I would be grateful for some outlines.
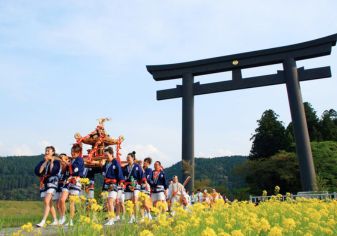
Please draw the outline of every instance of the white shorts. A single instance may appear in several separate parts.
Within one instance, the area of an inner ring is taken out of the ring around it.
[[[171,198],[171,202],[172,206],[175,202],[180,202],[180,196],[175,196]]]
[[[87,198],[90,199],[94,199],[94,190],[89,190],[89,192],[87,194]]]
[[[94,197],[94,190],[89,190],[88,194],[87,192],[82,190],[79,195],[82,196],[86,197],[88,199],[93,199]]]
[[[135,190],[132,192],[125,192],[125,200],[132,200],[132,197],[138,197],[139,190]]]
[[[53,188],[50,188],[45,191],[41,192],[40,193],[40,197],[43,198],[45,197],[47,193],[51,193],[53,196],[53,198],[56,192],[57,191]]]
[[[58,200],[60,197],[61,193],[59,192],[55,192],[55,194],[54,194],[52,199],[54,200]]]
[[[117,194],[117,198],[120,203],[124,203],[125,199],[125,195],[123,190],[118,190]]]
[[[111,199],[116,200],[117,196],[117,192],[115,191],[109,191],[108,194],[108,198],[113,198]]]
[[[151,194],[151,198],[153,202],[158,201],[165,201],[166,199],[164,192],[160,192],[158,193],[153,193]]]
[[[67,192],[71,195],[74,195],[79,196],[80,195],[80,191],[78,190],[72,190],[74,189],[70,190],[66,188],[64,188],[63,187],[62,192]]]

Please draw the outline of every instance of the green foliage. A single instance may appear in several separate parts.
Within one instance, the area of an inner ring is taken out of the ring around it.
[[[255,160],[251,160],[245,163],[240,167],[242,173],[246,173],[246,180],[252,194],[260,195],[263,190],[267,190],[270,193],[274,192],[274,188],[277,184],[281,189],[281,193],[285,194],[287,192],[295,193],[301,190],[300,175],[298,161],[294,152],[288,152],[282,151],[269,158]],[[332,192],[337,191],[337,142],[328,141],[326,142],[311,142],[313,156],[319,190],[326,190]]]
[[[6,200],[10,199],[15,200],[39,200],[39,180],[34,173],[34,169],[37,164],[44,156],[41,155],[37,156],[27,156],[5,157],[0,157],[0,199]]]
[[[241,167],[242,173],[246,173],[246,179],[250,189],[250,194],[260,195],[263,190],[267,190],[267,192],[274,192],[274,188],[276,185],[280,186],[282,193],[289,192],[297,192],[300,188],[300,180],[298,164],[294,153],[290,153],[282,151],[269,158],[255,160],[251,160],[246,163]]]
[[[322,139],[326,141],[337,141],[337,113],[335,110],[331,109],[323,112],[322,117],[319,124],[322,136]]]
[[[43,212],[43,202],[39,201],[0,201],[0,222],[2,222],[4,228],[5,227],[10,227],[19,226],[28,222],[38,222],[41,220]]]
[[[269,157],[281,150],[288,150],[290,146],[291,141],[281,121],[278,120],[278,115],[272,110],[266,110],[262,115],[261,119],[257,121],[259,126],[255,130],[255,134],[251,138],[253,142],[249,157],[251,160],[256,159]]]
[[[319,187],[323,190],[327,190],[333,192],[337,192],[337,142],[329,141],[324,142],[312,142],[311,146],[314,160],[315,169],[319,179],[318,180]]]

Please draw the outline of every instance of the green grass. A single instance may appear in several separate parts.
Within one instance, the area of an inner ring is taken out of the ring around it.
[[[20,226],[28,222],[32,222],[33,224],[37,223],[41,220],[43,213],[43,201],[0,201],[0,229],[8,227],[15,227]]]

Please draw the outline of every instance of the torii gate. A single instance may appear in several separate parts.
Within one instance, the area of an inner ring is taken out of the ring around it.
[[[194,184],[194,96],[199,95],[220,92],[266,86],[286,83],[292,120],[294,129],[297,156],[299,161],[302,189],[305,191],[312,191],[317,189],[316,178],[306,120],[299,81],[304,81],[331,77],[331,71],[329,66],[311,69],[297,68],[296,61],[329,55],[331,54],[332,46],[336,45],[337,33],[326,37],[310,41],[292,45],[250,52],[206,59],[182,63],[163,65],[155,65],[147,66],[147,70],[152,74],[154,80],[159,81],[182,78],[182,85],[177,85],[176,88],[157,91],[157,100],[171,99],[182,97],[182,152],[183,178],[193,177],[186,189],[192,191]],[[283,70],[273,74],[243,78],[241,71],[243,69],[268,65],[278,64],[283,63]],[[232,80],[204,84],[194,83],[194,77],[214,73],[224,72],[226,71],[232,71]]]

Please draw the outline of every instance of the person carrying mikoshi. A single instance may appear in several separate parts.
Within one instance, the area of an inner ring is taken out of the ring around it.
[[[59,179],[57,191],[58,198],[57,199],[57,209],[60,216],[62,212],[61,200],[60,202],[60,200],[62,192],[62,190],[66,182],[70,175],[69,164],[70,166],[70,161],[68,157],[65,153],[61,153],[60,155],[59,153],[58,159],[60,162],[60,166]]]
[[[70,194],[71,197],[79,196],[79,195],[81,191],[81,185],[80,178],[83,177],[84,166],[84,162],[82,156],[82,149],[81,145],[77,144],[72,145],[71,154],[71,161],[69,164],[70,175],[66,182],[65,186],[62,189],[62,193],[60,199],[61,214],[60,217],[61,218],[59,223],[64,224],[66,220],[65,214],[66,210],[66,205],[65,203]],[[70,226],[74,225],[72,220],[75,214],[75,202],[70,199],[70,220],[68,224]]]
[[[142,165],[145,179],[146,177],[146,182],[142,182],[140,192],[143,194],[145,194],[138,199],[141,201],[140,211],[141,209],[142,220],[145,218],[152,220],[151,211],[152,205],[152,201],[150,197],[151,192],[151,188],[149,184],[150,178],[152,174],[152,170],[150,167],[150,166],[152,162],[152,158],[150,157],[146,157],[143,162]],[[140,165],[142,164],[140,163],[139,163]]]
[[[181,199],[186,192],[184,187],[178,180],[178,176],[175,175],[173,178],[173,182],[169,187],[169,198],[171,202],[171,206],[173,206],[175,202],[177,202],[181,204]]]
[[[110,216],[112,216],[114,212],[114,208],[116,205],[116,200],[118,195],[119,187],[123,186],[124,182],[125,182],[121,166],[114,156],[114,153],[112,147],[109,147],[105,149],[104,153],[107,158],[106,162],[102,168],[102,175],[104,176],[103,191],[108,191],[108,209],[109,217],[108,221],[105,225],[109,226],[114,224],[114,219]],[[116,220],[118,216],[119,218],[119,210],[120,209],[116,208]]]
[[[54,220],[51,225],[58,225],[58,220],[57,220],[55,208],[54,208],[52,199],[56,192],[58,185],[58,179],[59,181],[58,175],[60,171],[60,162],[54,159],[55,152],[55,148],[52,146],[47,146],[45,149],[45,153],[44,160],[40,161],[36,167],[34,171],[36,175],[40,177],[40,192],[41,198],[44,198],[44,213],[43,218],[40,223],[36,224],[37,227],[44,227],[45,223],[50,211],[52,215]]]
[[[167,187],[168,189],[167,183],[167,179],[162,166],[161,165],[160,161],[156,161],[154,164],[154,170],[152,173],[150,180],[151,192],[152,190],[151,198],[153,202],[155,207],[157,206],[157,202],[159,201],[161,202],[165,202],[167,194]]]
[[[131,216],[129,223],[134,223],[136,220],[135,216],[137,212],[137,208],[138,194],[140,190],[140,185],[146,181],[146,179],[144,176],[143,169],[136,163],[135,162],[136,157],[135,156],[136,152],[134,150],[133,152],[128,154],[127,157],[127,162],[128,164],[123,168],[123,172],[125,180],[125,200],[132,200],[134,205],[134,212]]]

